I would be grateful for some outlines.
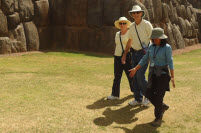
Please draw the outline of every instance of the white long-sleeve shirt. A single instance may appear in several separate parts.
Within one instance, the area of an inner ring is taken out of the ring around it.
[[[142,19],[143,20],[139,23],[141,24],[136,25],[137,30],[141,41],[142,42],[142,46],[143,45],[149,46],[148,45],[150,41],[150,37],[152,33],[153,26],[152,25],[149,21]],[[136,32],[135,26],[135,22],[133,22],[130,27],[129,32],[129,39],[132,39],[133,41],[131,47],[136,50],[138,50],[142,49],[141,45]]]

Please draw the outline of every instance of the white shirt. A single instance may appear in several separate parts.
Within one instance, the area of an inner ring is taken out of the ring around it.
[[[119,38],[120,32],[121,31],[117,32],[115,36],[115,40],[116,46],[114,55],[117,56],[122,56],[122,51],[123,53],[122,47],[120,41],[120,36]],[[127,34],[121,35],[121,39],[124,50],[125,50],[126,46],[127,43],[129,39],[128,34],[129,36],[129,30],[125,33]]]
[[[150,37],[152,33],[153,26],[152,25],[149,21],[142,19],[143,20],[139,23],[141,24],[136,25],[137,30],[141,41],[143,46],[146,45],[147,47],[150,41]],[[133,22],[130,27],[129,32],[130,30],[129,35],[129,39],[132,39],[133,41],[131,47],[136,50],[138,50],[142,49],[141,45],[136,32],[135,26],[135,22]]]

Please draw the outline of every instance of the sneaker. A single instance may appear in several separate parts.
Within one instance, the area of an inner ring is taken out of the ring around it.
[[[141,105],[141,102],[139,102],[135,100],[132,101],[127,104],[134,106],[137,105]]]
[[[113,100],[118,99],[120,98],[112,95],[111,95],[106,98],[109,100]]]
[[[157,126],[161,126],[162,122],[162,120],[163,119],[157,118],[149,124],[153,125],[152,126],[156,127]]]
[[[150,103],[149,99],[147,98],[146,97],[142,103],[144,106],[148,106]]]

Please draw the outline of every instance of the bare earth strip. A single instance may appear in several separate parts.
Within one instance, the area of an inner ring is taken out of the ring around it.
[[[180,54],[189,52],[193,50],[200,49],[201,49],[201,44],[199,44],[195,45],[186,47],[183,49],[178,49],[173,51],[173,57],[175,55],[179,55]],[[0,57],[17,56],[20,56],[28,54],[43,53],[45,52],[39,51],[32,51],[30,52],[26,52],[16,53],[8,54],[0,55]],[[85,51],[84,53],[86,53]],[[98,54],[100,54],[99,52]]]

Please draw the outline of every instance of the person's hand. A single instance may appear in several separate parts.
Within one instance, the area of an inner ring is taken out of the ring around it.
[[[171,81],[174,88],[175,88],[175,83],[174,78],[171,78]]]
[[[135,75],[137,70],[134,68],[129,70],[130,74],[129,75],[131,78],[135,76],[133,75]]]
[[[127,56],[123,55],[122,58],[121,62],[122,60],[122,64],[126,64],[125,60],[126,62],[126,57]]]

